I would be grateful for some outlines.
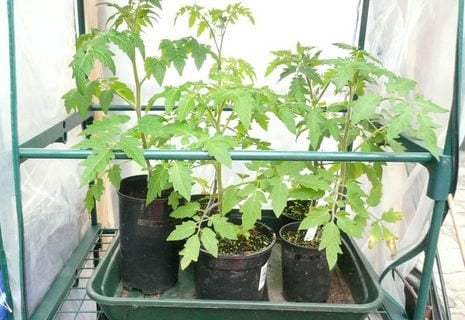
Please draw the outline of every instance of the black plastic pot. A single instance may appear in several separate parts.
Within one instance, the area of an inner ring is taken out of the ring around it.
[[[283,294],[284,298],[288,301],[301,302],[325,302],[328,296],[330,284],[330,272],[327,262],[325,252],[317,249],[309,248],[297,245],[283,238],[283,234],[287,231],[296,231],[301,222],[293,222],[282,227],[280,231],[280,236],[282,240],[281,247]]]
[[[301,221],[304,216],[308,213],[308,209],[315,200],[288,200],[285,208],[283,212],[280,216],[279,219],[281,223],[281,227],[289,223]],[[289,212],[293,210],[297,210],[299,212]],[[302,215],[299,217],[297,216]]]
[[[202,248],[198,260],[194,267],[195,283],[195,290],[198,298],[207,299],[234,300],[266,300],[266,280],[268,261],[270,257],[272,249],[276,241],[275,235],[272,229],[262,223],[257,223],[257,228],[264,231],[272,240],[270,245],[258,252],[245,255],[220,255],[216,258],[212,256]]]
[[[137,289],[146,294],[156,294],[164,292],[174,286],[177,281],[179,266],[179,243],[166,241],[167,236],[175,228],[176,220],[169,217],[172,209],[168,204],[166,198],[154,200],[151,204],[145,206],[146,175],[139,175],[123,179],[118,193],[119,199],[119,213],[122,261],[122,278],[123,284],[128,290]]]

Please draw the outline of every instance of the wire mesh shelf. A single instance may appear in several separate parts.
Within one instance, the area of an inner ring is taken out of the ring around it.
[[[53,317],[54,320],[85,320],[89,319],[103,320],[107,320],[107,318],[96,302],[88,297],[86,290],[87,283],[99,262],[107,252],[107,249],[112,242],[116,234],[116,230],[112,229],[103,229],[95,236],[94,244],[87,254],[80,267],[76,270],[74,280],[71,285]]]

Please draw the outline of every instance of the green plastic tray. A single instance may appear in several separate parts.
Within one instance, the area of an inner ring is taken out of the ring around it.
[[[177,285],[172,289],[158,297],[146,297],[137,292],[128,292],[123,290],[120,275],[120,263],[119,238],[117,237],[96,269],[87,286],[88,295],[99,304],[110,320],[205,320],[216,319],[220,320],[255,319],[265,320],[322,319],[342,319],[347,320],[364,319],[368,313],[376,313],[382,302],[383,297],[382,290],[373,271],[352,241],[344,239],[344,253],[340,257],[335,275],[337,282],[349,283],[351,302],[320,303],[298,303],[286,302],[280,294],[281,279],[279,262],[280,244],[275,246],[269,265],[267,286],[269,301],[229,301],[196,299],[193,287],[192,270],[182,271]]]

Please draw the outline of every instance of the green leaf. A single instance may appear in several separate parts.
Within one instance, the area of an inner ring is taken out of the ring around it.
[[[171,217],[179,219],[190,218],[197,214],[199,212],[200,208],[200,204],[197,202],[189,202],[185,204],[185,205],[177,207],[170,215]]]
[[[427,114],[419,113],[417,118],[418,120],[418,126],[419,126],[417,134],[418,138],[423,140],[428,151],[430,151],[437,160],[439,156],[439,150],[437,142],[437,138],[434,129],[436,127],[431,119]]]
[[[130,158],[133,160],[143,168],[146,168],[147,166],[140,140],[128,134],[121,136],[120,140],[115,144],[115,148],[120,149]]]
[[[97,177],[105,171],[114,157],[114,153],[108,149],[102,150],[94,150],[94,153],[92,154],[86,159],[80,163],[84,168],[81,180],[81,186],[86,185],[91,182]]]
[[[110,88],[120,97],[132,106],[134,106],[135,102],[135,97],[133,91],[124,83],[120,81],[115,78],[110,78],[108,83]]]
[[[320,250],[325,250],[329,269],[333,269],[337,262],[338,254],[342,254],[341,245],[341,240],[340,231],[338,227],[332,222],[331,222],[323,226],[321,239],[319,247]]]
[[[218,255],[218,240],[217,240],[215,232],[209,228],[203,228],[201,232],[201,242],[206,251],[210,253],[213,257],[217,257]]]
[[[328,182],[322,179],[321,176],[312,174],[303,174],[298,176],[294,178],[295,183],[299,184],[305,187],[316,190],[325,190],[329,188]]]
[[[120,165],[114,164],[116,165],[112,165],[108,170],[108,177],[113,186],[115,186],[115,187],[118,191],[120,187],[121,175],[121,169]]]
[[[266,203],[266,198],[262,191],[258,190],[254,191],[242,205],[239,212],[242,212],[242,225],[245,230],[249,230],[253,228],[255,224],[261,217],[261,211],[264,203]]]
[[[294,134],[296,133],[295,114],[286,106],[278,106],[277,112],[277,116],[283,123],[290,132]]]
[[[338,227],[343,231],[349,235],[352,236],[359,238],[362,237],[364,231],[366,226],[366,219],[357,219],[355,218],[351,219],[348,214],[344,211],[339,211],[336,216],[337,218],[336,222]]]
[[[205,141],[204,145],[210,155],[212,155],[218,161],[224,165],[228,167],[232,167],[232,160],[229,152],[231,148],[231,141],[228,137],[221,135],[215,135],[215,136]]]
[[[100,200],[100,199],[103,194],[105,188],[104,187],[103,179],[99,178],[97,178],[91,183],[90,183],[84,200],[86,209],[90,212],[94,207],[96,201]]]
[[[306,111],[305,118],[306,124],[308,131],[310,141],[310,145],[312,146],[314,150],[318,150],[322,141],[323,137],[327,135],[327,122],[320,109],[318,108],[311,108]]]
[[[179,102],[178,108],[176,109],[177,119],[182,121],[187,119],[186,118],[195,108],[195,97],[192,95],[188,94],[182,96]]]
[[[190,264],[192,262],[196,262],[198,259],[199,254],[200,250],[200,241],[198,235],[193,235],[188,239],[184,245],[184,248],[180,251],[180,255],[182,256],[180,264],[182,270],[186,269]]]
[[[305,79],[301,76],[297,76],[292,79],[289,90],[288,95],[291,100],[299,102],[304,102],[306,101],[306,97],[307,91]]]
[[[185,40],[183,39],[171,41],[173,40],[163,39],[160,44],[160,49],[162,53],[163,58],[170,63],[174,63],[173,64],[179,75],[182,75],[186,63],[187,57],[187,52],[185,46]]]
[[[381,97],[377,94],[373,92],[367,92],[362,96],[358,97],[358,99],[351,102],[349,106],[352,110],[351,116],[354,123],[357,123],[363,120],[372,118],[375,114],[379,105],[381,101]]]
[[[170,174],[169,180],[173,185],[174,189],[182,195],[185,199],[189,201],[191,196],[191,192],[193,181],[192,174],[192,170],[187,167],[185,163],[177,161],[173,163],[169,169],[169,176]]]
[[[238,187],[234,185],[230,185],[224,189],[223,196],[222,212],[221,212],[223,215],[229,212],[238,204],[241,199],[238,194],[239,189],[238,188]]]
[[[400,94],[398,95],[404,96],[416,87],[416,83],[414,80],[398,76],[394,76],[396,77],[390,77],[386,85],[386,89],[390,92],[394,92]]]
[[[146,199],[146,205],[150,204],[153,200],[161,196],[162,191],[166,189],[168,185],[169,175],[167,169],[162,165],[160,164],[155,166],[149,174],[148,183],[147,187],[148,187]]]
[[[399,221],[403,219],[404,215],[402,212],[396,211],[392,208],[387,211],[383,212],[381,219],[384,221],[391,223],[394,223]]]
[[[276,216],[279,216],[283,211],[286,206],[289,192],[286,184],[282,182],[278,182],[273,185],[271,193],[270,192],[271,202],[272,208]]]
[[[74,110],[77,111],[84,117],[87,113],[92,102],[92,95],[86,94],[82,94],[78,89],[72,89],[63,95],[62,99],[64,100],[64,104],[67,114]]]
[[[176,228],[171,232],[167,238],[168,241],[176,241],[186,239],[188,238],[196,232],[197,226],[195,222],[191,220],[187,220],[189,221],[184,221],[180,224],[176,225]]]
[[[299,227],[299,229],[306,229],[313,228],[318,226],[327,224],[330,219],[329,208],[327,207],[315,207],[310,209],[310,210],[306,216],[302,221]]]
[[[230,222],[229,222],[227,218],[219,214],[215,214],[210,217],[210,221],[211,221],[215,230],[221,237],[233,240],[237,240],[237,226]]]
[[[167,66],[166,62],[162,59],[157,57],[146,57],[144,65],[146,73],[149,78],[153,76],[159,85],[162,86],[166,72]]]
[[[105,90],[101,92],[98,97],[100,106],[101,106],[102,110],[105,114],[109,112],[109,110],[111,103],[112,103],[114,94],[113,93],[111,90]]]
[[[233,109],[237,114],[241,123],[247,131],[249,129],[252,117],[252,112],[256,103],[252,96],[247,92],[238,92],[239,96],[235,100],[233,105]]]
[[[200,69],[205,61],[207,57],[207,53],[209,52],[209,48],[208,47],[204,45],[199,43],[195,38],[191,38],[190,40],[190,44],[192,53],[192,57],[194,58],[194,62],[198,70],[199,69]]]
[[[289,197],[295,199],[299,200],[314,199],[319,199],[324,196],[324,191],[320,190],[316,190],[308,188],[303,187],[299,187],[295,189],[292,189],[289,193]]]

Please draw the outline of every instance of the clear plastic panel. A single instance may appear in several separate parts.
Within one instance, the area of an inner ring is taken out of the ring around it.
[[[407,1],[371,1],[366,42],[366,49],[380,58],[384,65],[390,69],[417,81],[417,90],[428,98],[450,110],[453,94],[453,88],[458,1],[454,0],[440,1],[423,1],[419,0]],[[385,195],[380,209],[393,206],[405,212],[406,218],[393,228],[399,238],[398,247],[398,255],[392,257],[386,247],[382,245],[370,250],[366,240],[361,241],[376,270],[380,273],[392,262],[419,242],[427,231],[433,203],[426,195],[427,171],[420,166],[393,164],[387,166],[385,177]],[[388,278],[382,285],[394,296],[403,299],[403,284],[398,278],[395,283]],[[438,122],[442,125],[438,130],[440,145],[444,145],[449,113],[437,115]],[[399,268],[402,273],[406,274],[417,264],[416,260]]]
[[[7,258],[11,286],[15,309],[15,317],[20,318],[19,308],[25,302],[29,315],[35,309],[71,254],[89,223],[89,217],[83,208],[83,190],[79,188],[79,169],[76,161],[58,160],[28,160],[21,167],[21,187],[23,200],[25,253],[25,262],[27,302],[21,301],[19,294],[19,274],[18,239],[14,192],[14,188],[10,122],[8,72],[1,72],[1,78],[0,139],[0,159],[1,168],[0,183],[2,187],[1,199],[2,205],[1,224]],[[72,86],[71,72],[68,65],[74,52],[75,26],[75,1],[28,1],[20,0],[15,2],[15,26],[17,71],[19,135],[20,143],[26,141],[65,118],[65,113],[61,99],[64,92]],[[1,38],[1,70],[8,70],[8,40],[6,5],[1,6],[0,30]],[[55,145],[50,148],[71,147],[72,141],[66,145]],[[77,133],[72,132],[69,139],[74,140]]]

